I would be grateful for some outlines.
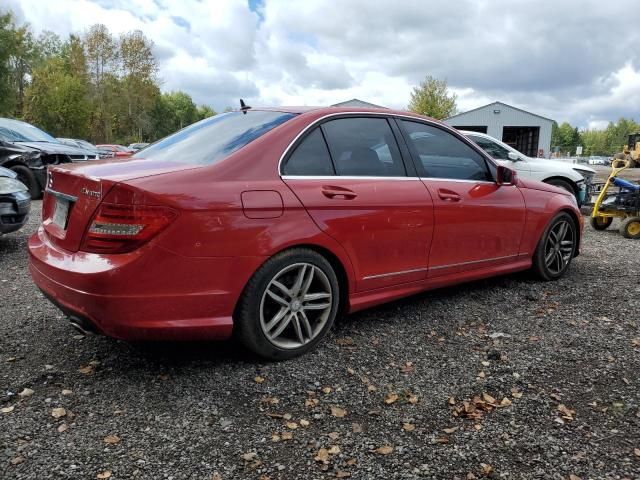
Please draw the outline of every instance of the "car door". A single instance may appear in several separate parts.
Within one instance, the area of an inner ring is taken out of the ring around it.
[[[488,138],[477,135],[470,134],[465,136],[467,136],[491,157],[498,162],[507,167],[515,170],[520,175],[524,177],[530,176],[531,172],[531,167],[521,154],[515,152],[520,159],[515,161],[508,157],[511,151],[498,143]]]
[[[494,180],[495,165],[490,163],[467,142],[440,126],[408,120],[399,120],[400,124],[409,145],[421,178],[431,194],[434,204],[434,234],[429,257],[429,276],[438,276],[513,262],[518,256],[526,215],[523,196],[517,187],[498,185]]]
[[[433,225],[433,205],[428,191],[417,176],[408,176],[405,163],[391,125],[385,116],[351,117],[331,119],[314,128],[295,145],[293,151],[284,159],[281,172],[284,182],[293,190],[318,226],[342,245],[351,260],[356,276],[356,291],[363,291],[425,279]]]

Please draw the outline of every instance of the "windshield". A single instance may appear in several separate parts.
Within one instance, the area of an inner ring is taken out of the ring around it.
[[[169,160],[193,164],[212,164],[228,156],[239,149],[295,116],[295,114],[270,111],[250,111],[245,114],[241,112],[231,112],[210,117],[183,129],[167,137],[137,153],[134,157],[158,160]]]
[[[59,143],[55,138],[34,126],[27,123],[15,120],[5,119],[0,119],[0,136],[2,136],[5,141],[14,142],[48,142]]]
[[[77,144],[80,146],[90,149],[96,149],[95,145],[92,144],[84,140],[76,140]]]

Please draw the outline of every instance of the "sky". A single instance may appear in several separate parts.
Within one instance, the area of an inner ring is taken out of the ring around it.
[[[83,33],[94,23],[104,23],[115,35],[138,29],[154,42],[154,52],[159,63],[163,91],[182,90],[190,94],[197,104],[209,104],[219,111],[228,106],[237,107],[240,97],[253,106],[302,105],[327,105],[354,98],[393,108],[406,109],[412,88],[429,75],[446,80],[458,97],[458,111],[462,112],[495,101],[501,101],[582,128],[601,128],[621,117],[640,119],[640,31],[637,20],[637,0],[594,1],[590,0],[299,0],[3,0],[21,22],[29,22],[36,33],[46,29],[65,37],[70,33]]]

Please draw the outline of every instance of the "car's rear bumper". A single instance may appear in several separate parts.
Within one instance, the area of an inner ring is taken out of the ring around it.
[[[64,251],[49,242],[46,234],[41,227],[29,240],[30,272],[34,281],[50,300],[69,316],[91,325],[99,333],[125,340],[199,340],[226,339],[231,335],[233,324],[232,316],[235,305],[244,285],[242,271],[248,272],[252,265],[262,260],[255,257],[230,258],[226,257],[202,258],[183,257],[153,245],[148,245],[131,254],[105,255]]]

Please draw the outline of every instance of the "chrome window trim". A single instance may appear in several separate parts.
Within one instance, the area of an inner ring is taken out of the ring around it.
[[[334,180],[338,179],[355,180],[384,180],[411,181],[420,181],[420,177],[396,177],[374,176],[347,176],[333,175],[319,176],[291,175],[283,175],[280,177],[284,180]]]
[[[360,179],[364,178],[389,180],[390,179],[419,179],[419,176],[412,177],[408,175],[406,177],[352,176],[342,176],[338,175],[330,176],[314,176],[292,175],[284,175],[282,172],[282,162],[291,150],[293,145],[308,131],[315,127],[320,123],[328,118],[346,116],[364,116],[381,117],[386,119],[391,118],[403,118],[433,126],[438,129],[441,125],[428,120],[410,115],[406,115],[399,113],[373,112],[366,112],[348,111],[346,112],[338,112],[325,115],[315,120],[300,131],[286,147],[279,160],[277,168],[279,177],[284,180],[289,179],[323,179],[327,178]],[[432,177],[425,177],[421,180],[439,180],[469,182],[496,184],[496,182],[486,181],[462,180]],[[490,158],[487,154],[485,158]],[[498,165],[491,159],[496,166]]]
[[[489,181],[483,180],[478,180],[458,179],[438,177],[418,177],[422,180],[429,181],[443,181],[461,183],[478,183],[496,185],[496,182]],[[504,185],[507,186],[509,185]]]

